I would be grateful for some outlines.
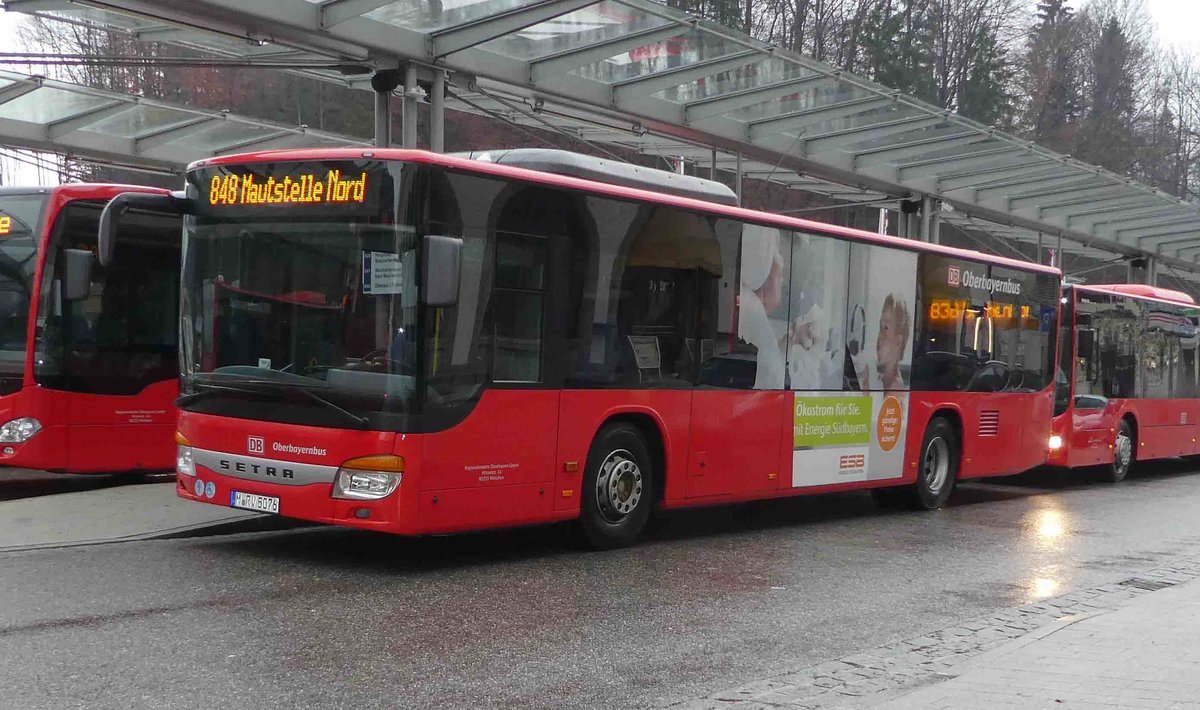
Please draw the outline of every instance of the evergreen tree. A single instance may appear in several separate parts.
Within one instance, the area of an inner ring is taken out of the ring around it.
[[[1003,125],[1011,120],[1012,99],[1008,88],[1012,80],[1012,70],[1007,57],[1007,53],[998,43],[992,31],[986,27],[981,27],[975,39],[968,74],[958,99],[958,113],[987,125]]]
[[[1080,101],[1079,68],[1076,53],[1078,34],[1074,16],[1064,0],[1044,0],[1038,4],[1037,20],[1030,39],[1026,68],[1026,88],[1029,93],[1026,120],[1032,140],[1064,153],[1070,151],[1078,118]]]
[[[1075,152],[1081,159],[1121,173],[1127,172],[1134,162],[1134,123],[1136,110],[1134,100],[1134,78],[1132,74],[1132,48],[1118,20],[1111,16],[1104,24],[1098,41],[1092,52],[1092,83],[1089,106],[1086,118],[1081,128]]]

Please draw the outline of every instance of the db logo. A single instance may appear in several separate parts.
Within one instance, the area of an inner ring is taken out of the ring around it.
[[[264,453],[264,439],[261,437],[249,436],[247,442],[248,453],[256,454],[254,453],[260,454]]]
[[[839,470],[854,469],[859,469],[865,467],[865,454],[856,454],[854,455],[843,455],[839,457]]]
[[[961,282],[960,269],[956,266],[950,266],[948,269],[948,284],[954,286],[959,286]]]

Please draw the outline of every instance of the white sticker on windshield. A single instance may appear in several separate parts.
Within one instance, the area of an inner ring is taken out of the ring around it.
[[[258,368],[271,369],[271,362],[272,362],[270,358],[258,358]]]
[[[379,295],[398,294],[402,292],[403,272],[401,255],[393,253],[368,251],[363,253],[363,293],[369,295]]]

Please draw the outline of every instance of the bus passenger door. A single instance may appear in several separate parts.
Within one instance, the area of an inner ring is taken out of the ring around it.
[[[787,369],[783,335],[787,328],[788,298],[787,267],[790,261],[791,240],[781,230],[717,219],[713,228],[720,246],[721,278],[702,278],[699,291],[698,362],[697,385],[693,395],[687,496],[694,498],[746,494],[779,488],[782,477],[784,425],[789,422],[791,392],[784,391]]]
[[[50,279],[50,308],[39,343],[39,381],[67,399],[67,469],[73,471],[167,470],[174,466],[175,399],[178,394],[178,318],[181,227],[179,216],[145,211],[123,215],[120,226],[121,239],[115,245],[112,262],[104,267],[94,257],[98,221],[103,205],[97,201],[76,201],[66,206],[54,226],[52,252],[47,256],[45,278]]]
[[[695,498],[711,496],[745,494],[776,489],[780,484],[781,446],[784,426],[790,411],[785,399],[790,393],[780,391],[730,390],[694,391],[692,408],[689,464],[688,497]]]

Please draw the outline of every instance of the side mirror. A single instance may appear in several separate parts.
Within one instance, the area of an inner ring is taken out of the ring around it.
[[[62,253],[61,278],[64,300],[71,301],[78,301],[86,298],[90,295],[91,273],[94,255],[88,250],[70,249],[64,249]]]
[[[106,206],[101,214],[98,231],[98,262],[106,266],[112,263],[118,236],[118,227],[121,216],[130,209],[136,209],[180,216],[189,213],[189,201],[181,191],[169,194],[129,192],[115,196]]]
[[[423,241],[423,257],[422,274],[423,304],[435,307],[447,307],[455,305],[458,299],[463,242],[461,238],[439,235],[426,235]]]

